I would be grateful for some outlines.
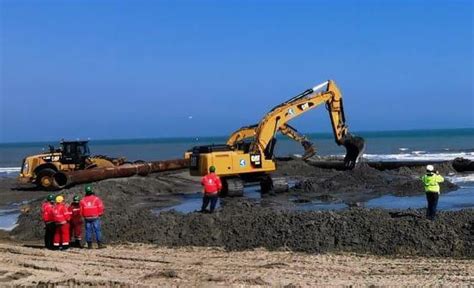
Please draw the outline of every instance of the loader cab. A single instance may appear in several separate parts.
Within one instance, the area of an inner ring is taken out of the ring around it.
[[[62,155],[61,156],[61,163],[66,164],[71,164],[84,165],[86,160],[90,155],[90,149],[89,151],[88,141],[62,141],[61,144]]]

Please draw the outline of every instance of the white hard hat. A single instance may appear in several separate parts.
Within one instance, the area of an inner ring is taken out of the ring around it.
[[[426,169],[428,172],[433,172],[434,170],[434,166],[432,165],[428,165],[427,164]]]

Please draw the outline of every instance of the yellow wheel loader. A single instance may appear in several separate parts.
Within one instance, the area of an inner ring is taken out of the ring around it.
[[[275,192],[280,192],[288,189],[288,184],[284,178],[271,177],[271,173],[277,169],[273,153],[276,142],[276,133],[279,132],[301,143],[305,149],[305,158],[314,155],[315,151],[313,145],[293,128],[287,124],[287,122],[323,104],[325,105],[329,113],[336,143],[345,147],[346,151],[344,162],[346,169],[353,169],[361,156],[365,147],[364,139],[350,134],[346,123],[341,93],[334,81],[329,80],[323,83],[305,91],[278,105],[268,112],[257,125],[244,127],[233,133],[226,144],[218,145],[196,146],[185,156],[190,158],[190,174],[194,176],[202,176],[207,174],[210,166],[215,166],[217,175],[221,177],[223,184],[222,196],[243,196],[243,188],[245,183],[260,183],[262,193]],[[251,139],[251,141],[240,141],[245,139]]]
[[[52,190],[59,186],[55,182],[54,176],[58,171],[65,172],[87,169],[98,167],[111,167],[121,165],[125,163],[125,158],[110,158],[102,155],[90,156],[88,141],[60,141],[60,148],[55,148],[49,145],[49,152],[39,154],[26,157],[23,161],[18,181],[21,183],[32,183],[47,190]]]

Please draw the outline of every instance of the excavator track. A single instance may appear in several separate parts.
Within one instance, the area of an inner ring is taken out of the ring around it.
[[[243,195],[244,187],[244,183],[241,179],[236,177],[237,178],[224,178],[222,182],[223,186],[223,190],[221,196],[234,197],[242,197]]]
[[[270,193],[281,193],[286,192],[289,190],[289,186],[288,182],[285,177],[273,177],[269,175],[265,177],[260,181],[261,193],[265,194]]]

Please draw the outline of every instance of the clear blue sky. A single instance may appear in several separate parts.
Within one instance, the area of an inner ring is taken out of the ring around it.
[[[32,1],[0,0],[1,17],[0,142],[86,138],[94,139],[226,135],[240,126],[256,123],[273,106],[314,85],[333,78],[343,91],[349,125],[354,131],[436,128],[474,127],[473,78],[473,1],[111,1]],[[326,110],[322,106],[291,123],[303,132],[329,132],[330,126]]]

